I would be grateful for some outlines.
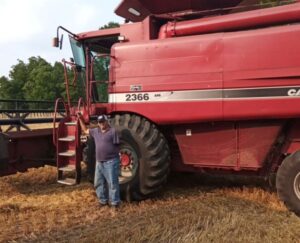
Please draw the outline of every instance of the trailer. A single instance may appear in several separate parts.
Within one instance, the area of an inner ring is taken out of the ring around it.
[[[69,34],[74,60],[68,61],[64,60],[67,101],[60,99],[56,101],[55,115],[59,104],[64,104],[66,114],[53,129],[53,141],[56,147],[56,163],[58,170],[58,182],[69,185],[79,183],[81,175],[81,161],[85,156],[92,178],[95,161],[95,147],[90,138],[84,144],[76,114],[81,112],[86,123],[91,124],[94,118],[101,114],[109,114],[111,123],[120,134],[121,144],[120,182],[122,197],[128,200],[140,200],[154,195],[164,185],[171,169],[176,171],[239,174],[259,176],[267,178],[275,172],[278,195],[288,208],[299,215],[300,211],[300,73],[299,45],[300,29],[300,3],[296,1],[279,1],[281,5],[270,8],[261,8],[260,1],[246,1],[238,0],[226,1],[184,0],[180,1],[164,0],[123,0],[115,12],[126,19],[126,23],[117,28],[99,30],[76,34],[62,27],[58,28],[54,46],[58,47],[62,45],[62,38],[58,37],[61,29]],[[67,66],[74,70],[74,77],[85,77],[85,91],[75,107],[71,102],[70,89],[75,82],[68,79]],[[102,80],[98,70],[107,72],[108,80]],[[72,177],[65,175],[72,173]]]

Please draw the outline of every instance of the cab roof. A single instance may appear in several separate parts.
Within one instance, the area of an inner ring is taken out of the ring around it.
[[[172,15],[181,11],[180,16],[183,16],[183,12],[188,13],[203,11],[208,13],[209,11],[217,9],[224,9],[233,8],[239,6],[239,5],[248,6],[259,3],[259,0],[123,0],[117,8],[116,7],[115,13],[120,16],[130,21],[135,22],[143,21],[147,16],[152,15],[161,16]]]

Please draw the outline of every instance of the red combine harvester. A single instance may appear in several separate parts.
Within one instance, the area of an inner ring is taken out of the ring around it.
[[[269,8],[261,8],[259,1],[177,0],[123,0],[116,10],[117,14],[125,18],[127,23],[118,28],[99,30],[79,34],[75,34],[59,26],[54,43],[57,48],[62,42],[58,36],[60,28],[68,32],[75,60],[69,62],[65,61],[67,101],[57,100],[56,108],[60,102],[65,105],[66,113],[53,133],[57,154],[58,182],[66,184],[79,184],[83,149],[80,127],[76,117],[76,112],[81,112],[87,124],[100,114],[110,114],[112,125],[116,127],[121,137],[121,158],[120,181],[123,196],[129,200],[140,200],[150,196],[159,190],[166,180],[170,169],[177,171],[242,174],[260,176],[267,178],[276,172],[276,185],[279,197],[290,210],[300,215],[300,44],[300,1]],[[74,77],[82,77],[84,81],[85,93],[76,106],[71,105],[67,68],[68,64],[74,71]],[[13,153],[22,156],[12,138],[10,143],[8,139],[0,135],[0,147],[8,149],[1,161],[9,161]],[[93,140],[88,139],[85,146],[85,156],[92,176],[95,161]],[[99,66],[110,74],[108,80],[97,79]],[[65,172],[73,172],[73,178],[65,178]],[[48,135],[43,141],[50,141]]]

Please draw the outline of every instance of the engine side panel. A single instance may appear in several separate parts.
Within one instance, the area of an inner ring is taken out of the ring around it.
[[[298,107],[300,104],[300,100],[297,92],[300,88],[300,58],[299,60],[300,48],[299,42],[300,34],[300,24],[268,28],[257,30],[229,33],[224,36],[224,92],[223,109],[224,119],[242,119],[272,117],[299,117],[300,113]]]
[[[133,43],[123,43],[115,45],[111,52],[114,57],[111,64],[115,83],[110,89],[110,106],[107,112],[131,112],[139,114],[159,124],[177,124],[210,121],[224,120],[266,119],[299,117],[300,95],[300,61],[299,57],[300,49],[298,42],[300,38],[300,25],[296,24],[263,29],[175,38]],[[178,116],[178,112],[184,115]],[[145,94],[148,98],[144,99]]]
[[[182,156],[183,164],[197,167],[208,168],[240,170],[258,170],[263,167],[272,148],[272,145],[276,142],[285,122],[277,120],[278,121],[263,121],[227,122],[207,123],[189,124],[174,127],[174,133]]]
[[[156,40],[145,42],[118,44],[112,50],[112,55],[116,57],[112,61],[114,85],[110,88],[110,107],[108,112],[128,111],[140,114],[155,122],[162,124],[166,124],[175,123],[179,121],[186,122],[215,119],[222,120],[222,99],[220,91],[222,88],[222,47],[221,34],[216,34],[202,37],[182,38],[179,40],[171,39],[160,41]],[[144,94],[148,95],[149,99],[143,99]],[[178,111],[184,112],[179,118]],[[137,98],[139,93],[142,97],[142,99]],[[209,92],[202,92],[209,89]]]

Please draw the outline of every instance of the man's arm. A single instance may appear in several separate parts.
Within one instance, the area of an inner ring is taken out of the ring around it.
[[[88,129],[82,119],[82,116],[79,112],[77,115],[82,131],[85,135],[89,135],[89,127]]]

